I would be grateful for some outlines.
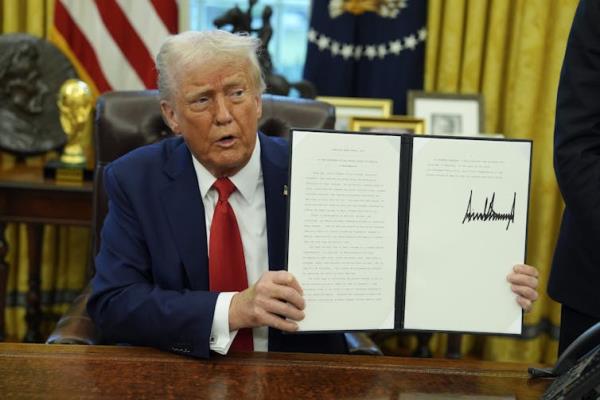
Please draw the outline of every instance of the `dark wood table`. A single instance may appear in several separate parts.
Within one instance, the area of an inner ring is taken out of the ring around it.
[[[195,398],[218,399],[365,399],[417,399],[468,398],[482,395],[486,399],[538,399],[551,381],[546,379],[528,380],[526,364],[439,359],[427,359],[374,356],[344,356],[283,353],[253,353],[216,356],[208,360],[193,359],[149,348],[117,346],[75,346],[11,343],[1,343],[0,348],[0,391],[3,399],[40,398],[48,399],[57,398],[174,399]]]
[[[4,339],[6,287],[9,266],[5,258],[8,251],[4,230],[7,222],[18,222],[27,223],[29,267],[29,287],[26,311],[27,331],[24,340],[30,342],[42,341],[39,328],[41,320],[40,303],[40,272],[42,237],[44,224],[54,224],[90,226],[92,214],[92,190],[93,186],[91,182],[75,183],[59,183],[53,180],[44,179],[41,167],[18,166],[12,169],[0,172],[0,340]]]

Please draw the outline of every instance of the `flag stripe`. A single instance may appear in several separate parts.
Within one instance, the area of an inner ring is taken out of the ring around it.
[[[96,0],[96,6],[104,24],[123,54],[126,56],[129,63],[147,88],[154,88],[156,81],[156,74],[154,68],[148,66],[153,66],[153,60],[145,45],[115,0]]]
[[[54,41],[73,62],[82,78],[90,81],[101,93],[111,90],[137,90],[156,87],[156,75],[154,58],[165,38],[172,32],[177,33],[177,2],[173,0],[161,0],[156,2],[149,0],[54,0],[55,14],[54,25],[50,30],[50,40]]]
[[[178,21],[177,4],[175,0],[151,0],[152,4],[156,10],[157,14],[159,15],[167,29],[171,34],[177,33]]]
[[[163,40],[170,34],[157,13],[155,8],[150,4],[149,0],[141,1],[117,0],[117,2],[129,20],[131,24],[145,44],[151,56],[155,58],[159,50]]]
[[[80,61],[82,66],[93,79],[95,84],[101,92],[111,90],[111,87],[103,73],[93,48],[82,32],[74,21],[69,13],[61,2],[57,1],[55,7],[54,23],[59,33],[69,44],[71,48]]]
[[[61,0],[70,12],[76,18],[75,21],[97,52],[100,65],[112,89],[127,90],[138,89],[144,87],[143,83],[132,68],[124,54],[121,51],[104,25],[96,6],[91,6],[89,2],[83,2],[79,0]]]
[[[56,24],[50,28],[49,36],[49,40],[57,46],[67,57],[73,64],[78,75],[78,76],[88,84],[93,94],[94,98],[99,96],[100,92],[95,81],[86,68],[82,65],[81,61],[73,52],[67,41],[58,30]]]

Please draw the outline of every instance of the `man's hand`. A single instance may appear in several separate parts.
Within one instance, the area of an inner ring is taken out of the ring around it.
[[[296,322],[304,318],[303,310],[305,306],[302,289],[298,282],[292,274],[286,271],[269,271],[262,275],[256,283],[247,289],[233,296],[229,310],[229,326],[232,331],[242,328],[267,326],[290,332],[296,331],[298,327]]]
[[[518,264],[513,267],[513,271],[507,276],[507,280],[511,283],[511,289],[517,296],[517,302],[523,309],[526,312],[530,311],[534,302],[538,299],[538,294],[537,290],[538,284],[538,272],[536,268],[525,264]]]

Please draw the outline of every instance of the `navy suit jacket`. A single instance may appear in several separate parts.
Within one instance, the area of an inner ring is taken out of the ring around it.
[[[600,0],[582,0],[577,9],[569,37],[558,90],[554,145],[554,161],[557,180],[565,203],[565,207],[548,286],[549,294],[556,300],[582,313],[600,319],[600,297],[597,292],[600,285]]]
[[[102,229],[100,250],[96,258],[96,273],[92,281],[93,292],[88,303],[88,310],[106,341],[152,346],[198,357],[209,357],[209,341],[217,293],[208,291],[208,253],[204,210],[190,151],[181,137],[177,137],[137,149],[111,163],[105,170],[105,186],[109,199],[109,210]],[[286,199],[282,191],[287,182],[289,158],[287,142],[283,139],[268,137],[259,132],[266,207],[269,269],[278,270],[284,267],[285,255]],[[269,351],[282,351],[342,353],[347,350],[342,334],[284,334],[274,329],[269,329]]]

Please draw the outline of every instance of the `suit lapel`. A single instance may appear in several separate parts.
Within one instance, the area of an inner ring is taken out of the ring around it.
[[[198,185],[196,174],[192,164],[191,154],[183,140],[166,162],[164,171],[172,179],[162,192],[161,198],[169,221],[172,233],[190,283],[190,290],[208,290],[208,257],[206,227],[204,209]]]
[[[190,153],[183,140],[166,162],[164,170],[171,180],[162,191],[161,197],[168,219],[172,233],[190,283],[190,290],[208,290],[208,256],[207,239],[204,209]],[[269,270],[280,270],[284,268],[285,259],[286,221],[286,196],[282,193],[287,182],[288,166],[288,152],[284,145],[275,142],[259,132],[259,138],[261,145],[261,162],[264,183],[267,225]]]
[[[259,132],[259,139],[261,143],[261,160],[263,175],[265,194],[269,268],[271,270],[279,270],[284,269],[285,258],[286,222],[286,196],[284,196],[284,187],[287,183],[288,165],[288,150],[280,143],[276,143],[271,139]]]

